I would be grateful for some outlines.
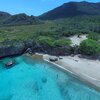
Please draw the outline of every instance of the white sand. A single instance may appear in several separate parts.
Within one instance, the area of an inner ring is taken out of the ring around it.
[[[65,70],[67,70],[71,72],[80,78],[83,79],[88,82],[94,85],[95,86],[100,88],[100,61],[96,60],[89,60],[84,58],[80,58],[77,56],[72,57],[70,56],[64,56],[66,57],[61,57],[64,59],[60,59],[56,62],[53,64],[56,64],[61,65],[59,67]],[[44,59],[48,60],[50,56],[48,55],[44,55]]]
[[[80,38],[76,35],[71,37],[70,38],[72,42],[72,46],[75,45],[79,45],[81,42],[82,41],[86,39],[87,39],[86,35],[81,35]]]

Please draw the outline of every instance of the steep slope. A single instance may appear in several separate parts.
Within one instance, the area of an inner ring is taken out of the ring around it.
[[[71,17],[85,15],[100,15],[100,3],[96,3],[82,2],[68,2],[70,3],[66,3],[61,6],[54,9],[39,16],[39,18],[45,20],[49,20],[63,18]]]

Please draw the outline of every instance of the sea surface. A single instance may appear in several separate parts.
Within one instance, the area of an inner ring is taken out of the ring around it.
[[[17,61],[15,62],[17,62],[12,68],[6,69],[4,63],[6,59],[0,60],[0,100],[100,100],[100,92],[95,90],[82,82],[75,78],[71,75],[62,71],[55,66],[43,61],[38,60],[34,60],[30,58],[23,56],[13,58]]]

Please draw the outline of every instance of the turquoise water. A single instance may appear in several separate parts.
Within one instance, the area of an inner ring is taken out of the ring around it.
[[[72,76],[61,71],[54,66],[48,63],[42,61],[38,61],[30,59],[26,57],[17,57],[16,59],[17,63],[15,66],[9,69],[6,69],[3,63],[3,61],[0,61],[0,100],[100,100],[100,92],[98,92],[91,88],[74,78]]]

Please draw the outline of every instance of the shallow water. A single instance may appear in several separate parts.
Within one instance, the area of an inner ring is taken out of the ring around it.
[[[4,66],[5,68],[3,61],[0,61],[0,100],[100,100],[100,92],[98,92],[91,88],[74,78],[70,75],[63,72],[56,68],[55,67],[55,66],[45,62],[41,61],[32,60],[32,59],[25,57],[17,57],[16,59],[17,63],[15,66],[9,69],[5,69]]]

